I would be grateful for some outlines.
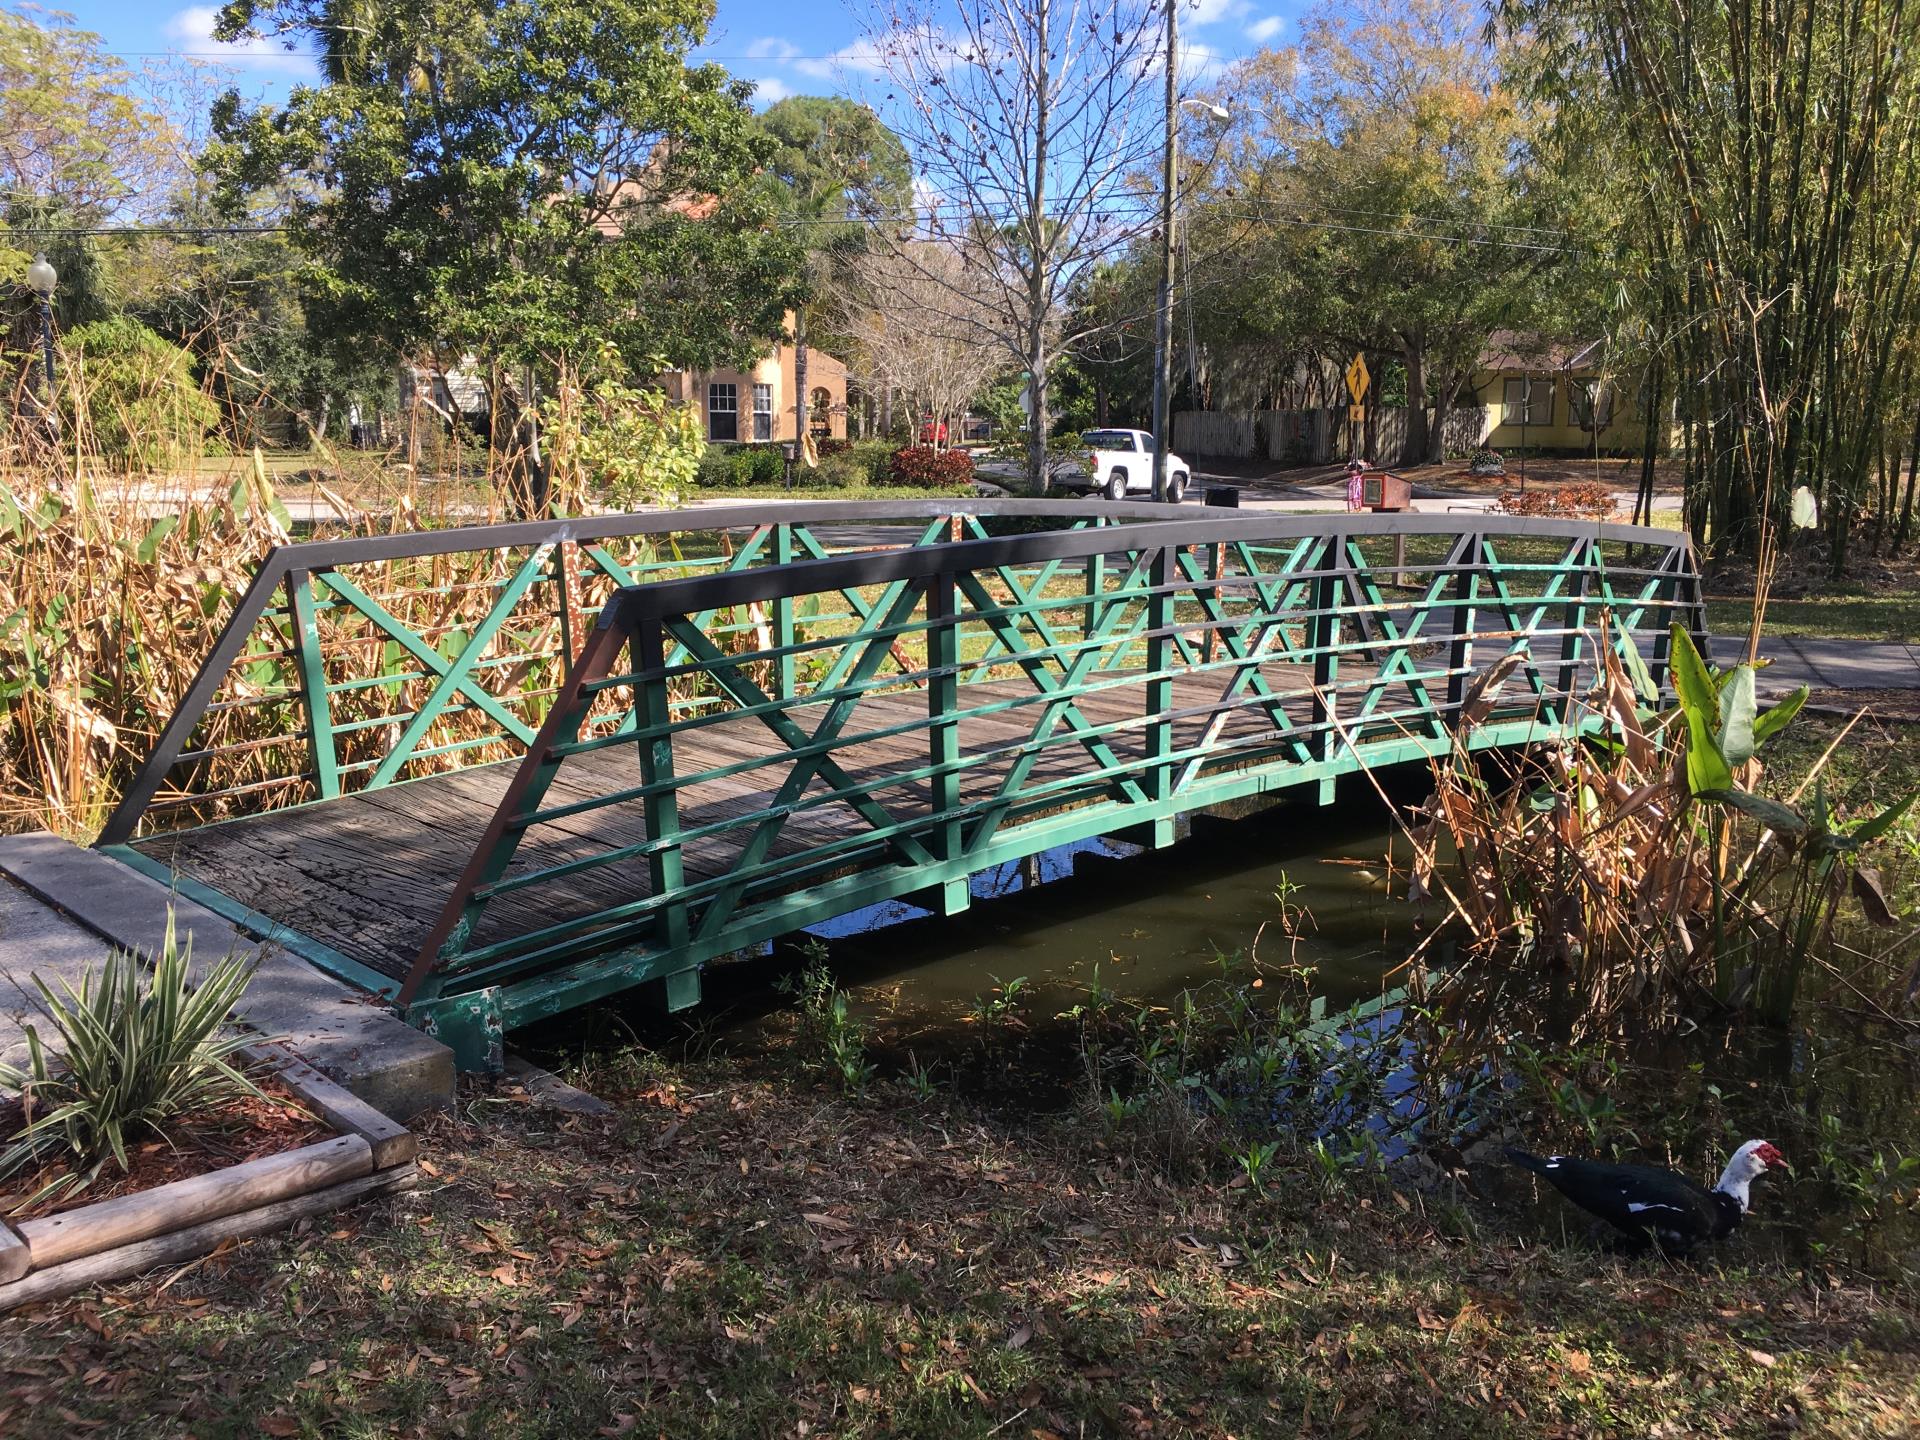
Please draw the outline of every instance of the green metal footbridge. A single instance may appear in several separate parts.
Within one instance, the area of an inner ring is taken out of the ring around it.
[[[974,501],[762,505],[468,528],[290,544],[270,552],[101,838],[103,850],[360,987],[453,1046],[463,1066],[498,1065],[504,1031],[652,980],[675,1008],[698,1002],[703,964],[878,902],[905,899],[948,914],[970,903],[969,876],[1055,847],[1105,835],[1165,846],[1194,812],[1234,813],[1300,791],[1327,803],[1342,774],[1444,754],[1472,694],[1471,746],[1523,746],[1581,731],[1596,643],[1636,647],[1663,685],[1670,622],[1702,631],[1698,575],[1680,532],[1487,514],[1282,516],[1153,505]],[[1519,658],[1493,693],[1474,693],[1475,677],[1510,654]]]

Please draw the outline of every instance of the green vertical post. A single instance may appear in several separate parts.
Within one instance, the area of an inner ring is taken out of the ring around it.
[[[1564,727],[1573,717],[1572,695],[1577,676],[1577,667],[1582,654],[1593,554],[1591,544],[1582,544],[1577,551],[1578,582],[1574,592],[1563,603],[1564,616],[1560,666],[1557,677],[1556,720]]]
[[[1104,589],[1106,571],[1105,556],[1092,554],[1085,559],[1085,602],[1082,613],[1082,639],[1090,641],[1099,632],[1102,612],[1102,593]]]
[[[1149,566],[1151,593],[1148,599],[1147,677],[1145,703],[1147,726],[1147,795],[1157,806],[1171,799],[1174,776],[1171,760],[1172,738],[1173,680],[1169,668],[1176,650],[1171,632],[1174,616],[1172,587],[1175,573],[1173,549],[1163,546],[1155,554]],[[1172,815],[1160,815],[1152,820],[1153,845],[1158,849],[1172,843],[1176,834]]]
[[[307,714],[311,754],[319,795],[324,800],[340,794],[339,774],[330,711],[330,698],[326,689],[325,666],[317,630],[317,619],[310,572],[292,569],[285,578],[304,704]]]
[[[929,764],[937,769],[931,777],[931,810],[935,823],[932,848],[944,868],[940,885],[942,914],[952,915],[966,909],[971,898],[964,866],[959,767],[960,757],[958,678],[960,655],[954,575],[944,572],[931,577],[927,586],[928,654]]]
[[[677,791],[672,784],[674,772],[668,680],[660,673],[665,667],[664,625],[656,618],[642,622],[634,638],[636,731],[642,782],[649,789],[643,805],[649,840],[663,843],[648,858],[651,892],[654,897],[673,896],[684,888]],[[685,900],[671,899],[661,907],[662,949],[683,949],[690,936]]]
[[[1337,611],[1338,597],[1345,590],[1336,571],[1348,563],[1347,536],[1337,533],[1327,538],[1311,588],[1313,614],[1310,627],[1313,686],[1312,722],[1316,730],[1321,758],[1329,765],[1329,772],[1320,780],[1319,799],[1321,804],[1331,804],[1335,797],[1335,777],[1330,771],[1340,742],[1335,724],[1338,714],[1336,687],[1339,667],[1336,648],[1340,642],[1341,626]]]
[[[777,656],[777,685],[775,698],[786,702],[796,698],[796,657],[789,649],[795,643],[794,602],[790,594],[782,593],[773,600],[773,627],[775,648],[783,652]],[[783,568],[799,558],[792,525],[781,521],[774,526],[774,563]]]

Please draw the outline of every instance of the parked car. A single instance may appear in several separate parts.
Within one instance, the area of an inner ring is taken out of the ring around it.
[[[922,445],[945,445],[948,440],[948,428],[945,421],[937,421],[932,417],[923,417],[920,428],[919,440]]]
[[[1088,449],[1085,474],[1060,477],[1061,488],[1100,493],[1115,501],[1132,496],[1152,496],[1155,452],[1154,440],[1150,432],[1128,429],[1104,429],[1084,431],[1082,438]],[[1190,469],[1181,458],[1170,452],[1166,459],[1166,497],[1169,503],[1181,503],[1190,485]]]

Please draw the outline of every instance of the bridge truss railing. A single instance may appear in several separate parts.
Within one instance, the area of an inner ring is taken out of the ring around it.
[[[1019,520],[1066,513],[1072,526],[1166,520],[1166,508],[1142,504],[1099,506],[957,499],[857,504],[745,505],[341,538],[281,546],[269,551],[103,830],[101,843],[362,791],[524,754],[608,598],[622,587],[668,578],[728,574],[856,549],[955,539],[983,513]],[[816,596],[801,617],[791,596],[696,611],[703,635],[727,649],[792,643],[796,625],[846,622],[855,613]],[[672,700],[677,712],[712,700],[689,693]]]
[[[1476,696],[1471,746],[1526,744],[1596,725],[1584,702],[1597,643],[1635,649],[1663,684],[1670,623],[1702,630],[1698,580],[1682,534],[1615,525],[1480,515],[1202,517],[991,538],[975,515],[960,520],[966,538],[625,586],[606,602],[396,998],[418,1015],[477,1014],[496,1030],[656,976],[667,979],[670,998],[692,999],[700,963],[875,901],[905,897],[947,912],[966,904],[970,874],[1089,835],[1124,833],[1166,844],[1179,814],[1305,783],[1327,795],[1339,774],[1446,752],[1474,677],[1510,653],[1518,662],[1497,694]],[[788,617],[723,644],[710,618],[743,609]]]

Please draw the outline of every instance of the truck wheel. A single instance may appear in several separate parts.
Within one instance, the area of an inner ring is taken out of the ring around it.
[[[1111,501],[1120,501],[1125,498],[1127,491],[1127,478],[1124,471],[1116,469],[1109,477],[1105,486],[1105,496]]]
[[[1183,501],[1188,484],[1188,476],[1184,473],[1175,473],[1168,478],[1165,497],[1167,502],[1173,504],[1178,504]]]

